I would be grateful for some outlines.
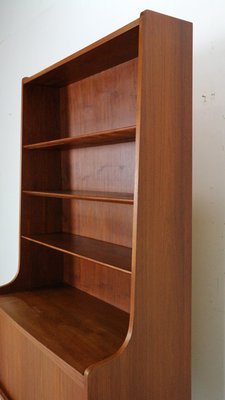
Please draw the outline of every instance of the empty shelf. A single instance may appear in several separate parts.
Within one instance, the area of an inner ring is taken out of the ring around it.
[[[6,314],[28,333],[57,356],[76,370],[82,374],[91,365],[111,355],[117,351],[125,339],[128,328],[129,315],[123,311],[116,308],[81,291],[68,286],[57,287],[59,288],[47,289],[42,289],[22,292],[5,295],[0,296],[0,311]]]
[[[70,137],[57,139],[55,140],[39,142],[40,143],[28,144],[24,145],[23,148],[29,150],[52,148],[63,149],[69,147],[85,147],[101,145],[119,143],[133,141],[135,140],[135,136],[136,130],[135,126],[126,127],[112,130],[110,130],[101,132],[97,132]]]
[[[120,246],[115,244],[67,233],[51,233],[49,234],[45,234],[22,236],[22,238],[63,252],[93,261],[114,268],[130,273],[131,269],[131,248]]]

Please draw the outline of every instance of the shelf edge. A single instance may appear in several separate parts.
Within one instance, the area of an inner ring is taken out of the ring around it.
[[[48,141],[44,141],[31,144],[27,144],[23,145],[23,149],[27,150],[44,149],[58,147],[64,147],[68,146],[73,147],[73,146],[82,147],[86,146],[87,147],[92,147],[98,145],[103,145],[133,141],[135,141],[136,126],[132,125],[134,126],[125,127],[111,130],[107,130],[98,132],[95,132],[68,137],[56,139]]]
[[[59,198],[64,199],[74,199],[88,201],[93,201],[104,202],[122,204],[126,204],[133,205],[134,201],[131,197],[131,199],[123,197],[104,197],[104,195],[95,195],[88,195],[63,193],[57,192],[45,191],[23,190],[22,193],[27,195],[39,197]]]

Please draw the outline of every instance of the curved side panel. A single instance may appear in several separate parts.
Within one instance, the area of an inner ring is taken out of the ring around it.
[[[21,239],[19,239],[18,244],[18,252],[19,250],[18,259],[18,266],[17,270],[15,274],[10,281],[2,285],[0,285],[0,294],[10,293],[9,292],[15,287],[20,286],[19,281],[20,283],[21,278],[20,277],[20,268],[21,248]],[[23,85],[26,79],[27,78],[23,78],[22,82],[21,91],[21,110],[23,110]],[[22,150],[20,150],[20,181],[21,183],[22,175]],[[22,139],[23,119],[23,115],[21,115],[21,139],[20,143],[22,148]],[[19,228],[19,232],[21,232],[21,215],[20,213]],[[20,193],[20,200],[19,198],[20,210],[21,208],[21,191]]]
[[[28,241],[21,239],[20,252],[20,267],[16,276],[11,282],[4,286],[0,287],[0,294],[6,294],[12,292],[23,290],[29,290],[35,288],[39,288],[43,286],[54,285],[61,284],[63,277],[63,264],[62,260],[63,254],[55,254],[54,250],[43,247],[44,248],[39,249],[38,246]]]
[[[30,289],[53,284],[57,284],[62,281],[63,273],[63,254],[55,254],[51,249],[40,248],[36,245],[28,242],[20,236],[45,231],[60,231],[61,227],[61,218],[55,218],[55,215],[61,215],[61,203],[58,198],[53,203],[48,199],[42,199],[32,198],[23,194],[23,189],[29,187],[29,185],[39,185],[41,177],[44,176],[43,184],[50,188],[58,185],[61,179],[60,172],[60,158],[56,151],[50,158],[47,152],[41,152],[35,157],[22,148],[29,141],[34,133],[38,137],[46,132],[58,132],[59,118],[54,116],[59,115],[59,88],[33,86],[25,85],[26,79],[25,77],[22,82],[22,111],[23,109],[21,129],[22,133],[21,146],[21,166],[20,231],[19,254],[19,266],[16,276],[8,283],[0,288],[0,295],[14,291]],[[46,113],[46,117],[41,118],[42,107]],[[48,176],[46,176],[46,171],[48,166],[52,166],[49,170]],[[37,174],[36,165],[41,173]],[[38,213],[33,211],[37,209],[41,211]],[[32,174],[32,182],[30,182],[30,175]],[[50,268],[50,265],[55,266]]]

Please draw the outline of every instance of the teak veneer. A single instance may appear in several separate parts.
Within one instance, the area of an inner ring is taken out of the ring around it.
[[[192,96],[192,25],[187,22],[150,11],[144,11],[137,20],[32,77],[22,79],[22,158],[20,256],[18,273],[12,282],[0,288],[0,398],[14,400],[191,400],[190,347],[191,272],[191,158]]]

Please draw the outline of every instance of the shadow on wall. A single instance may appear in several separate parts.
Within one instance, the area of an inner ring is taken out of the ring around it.
[[[225,369],[224,365],[225,355],[225,107],[224,103],[225,81],[225,61],[223,57],[225,46],[225,39],[222,44],[217,46],[216,42],[210,44],[204,53],[200,52],[194,55],[195,67],[195,79],[194,130],[193,175],[194,179],[193,184],[193,400],[225,400]]]
[[[224,400],[225,396],[224,392],[225,380],[224,362],[225,320],[224,293],[225,293],[224,274],[224,250],[216,245],[218,235],[217,226],[221,225],[221,221],[212,221],[208,212],[207,205],[199,204],[194,201],[193,226],[193,330],[193,400]]]

